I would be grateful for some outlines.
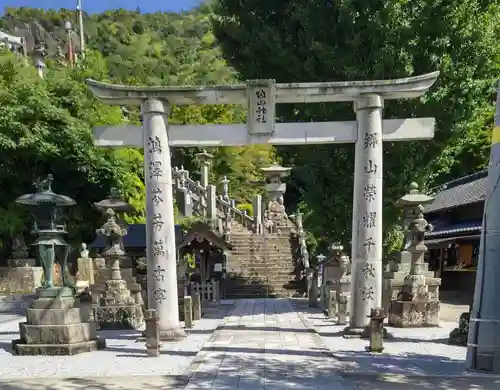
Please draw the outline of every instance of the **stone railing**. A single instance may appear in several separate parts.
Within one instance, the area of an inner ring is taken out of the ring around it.
[[[215,185],[211,184],[203,186],[201,182],[193,180],[190,176],[188,171],[183,168],[173,167],[172,171],[174,182],[174,187],[178,192],[177,201],[182,213],[186,216],[196,215],[207,218],[219,232],[228,236],[230,236],[233,220],[239,222],[242,226],[251,231],[260,232],[260,227],[262,219],[261,211],[261,207],[254,207],[254,217],[249,216],[246,211],[242,211],[237,208],[235,200],[230,199],[227,185],[228,181],[225,177],[223,181],[224,187],[224,195],[217,195]],[[262,201],[259,194],[254,203],[256,204]]]

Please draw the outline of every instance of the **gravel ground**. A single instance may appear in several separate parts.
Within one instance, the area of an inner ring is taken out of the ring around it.
[[[317,310],[312,310],[301,304],[296,304],[296,308],[301,311],[303,318],[309,327],[314,329],[322,338],[326,346],[331,352],[339,360],[346,371],[358,371],[387,374],[428,376],[433,375],[467,375],[465,368],[466,347],[448,345],[448,334],[458,325],[454,322],[441,322],[440,327],[428,328],[409,328],[405,329],[386,327],[393,339],[384,341],[384,352],[379,354],[366,352],[365,347],[369,344],[367,339],[344,338],[342,332],[346,325],[335,325],[335,321],[327,318]]]
[[[202,347],[222,320],[224,311],[220,309],[216,312],[212,311],[208,317],[196,322],[194,328],[189,330],[189,336],[183,340],[173,343],[163,343],[161,350],[161,356],[156,358],[147,358],[144,342],[136,342],[141,332],[133,331],[100,331],[98,336],[106,338],[107,346],[105,350],[71,356],[13,356],[11,348],[11,341],[18,338],[19,334],[18,322],[24,321],[24,318],[2,318],[8,322],[0,322],[0,376],[2,380],[18,378],[49,377],[54,378],[69,377],[101,377],[143,375],[179,375],[184,374],[197,353]],[[2,390],[7,389],[1,385]]]

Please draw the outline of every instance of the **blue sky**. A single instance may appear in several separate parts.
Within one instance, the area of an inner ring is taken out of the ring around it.
[[[145,13],[160,11],[171,11],[178,12],[184,10],[188,10],[202,2],[202,0],[82,0],[82,6],[84,10],[89,13],[94,13],[112,9],[122,8],[134,10],[138,7]],[[72,9],[76,8],[76,0],[0,0],[0,9],[3,14],[4,7],[17,7],[50,8],[63,8]]]

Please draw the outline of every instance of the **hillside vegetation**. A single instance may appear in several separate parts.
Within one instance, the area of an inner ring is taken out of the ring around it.
[[[398,215],[392,203],[406,191],[411,180],[430,187],[487,165],[496,79],[500,74],[500,7],[493,2],[476,0],[375,2],[366,0],[314,3],[306,0],[248,1],[218,0],[212,8],[204,6],[184,14],[164,13],[144,14],[121,10],[84,16],[88,54],[73,70],[61,66],[54,56],[49,60],[46,79],[40,81],[32,67],[23,67],[14,56],[5,53],[0,56],[0,184],[4,190],[0,194],[0,220],[10,222],[0,226],[0,236],[7,237],[23,228],[23,216],[12,202],[18,195],[32,190],[32,182],[37,176],[55,173],[55,189],[76,198],[79,205],[72,214],[73,240],[91,240],[98,219],[90,204],[105,197],[111,186],[118,186],[124,195],[139,210],[130,220],[142,221],[144,213],[144,191],[141,151],[129,149],[109,151],[97,150],[92,145],[91,128],[96,125],[138,121],[137,107],[126,110],[102,105],[90,96],[83,82],[85,78],[135,85],[219,84],[254,78],[274,78],[279,82],[332,81],[397,78],[440,70],[441,75],[436,86],[422,99],[387,103],[384,114],[386,118],[428,116],[437,117],[437,131],[434,141],[385,145],[385,224],[388,239],[386,248],[395,245],[394,225]],[[212,169],[212,180],[217,181],[224,175],[229,176],[232,195],[242,202],[248,202],[259,189],[251,183],[260,179],[259,168],[277,160],[294,167],[286,199],[289,210],[301,209],[306,215],[306,228],[312,233],[311,244],[323,246],[334,241],[350,242],[353,176],[353,146],[331,146],[283,147],[276,150],[268,146],[210,149],[215,158]],[[64,47],[64,20],[76,21],[76,14],[67,10],[53,11],[19,8],[7,9],[0,21],[0,29],[11,31],[35,20]],[[244,123],[245,107],[233,106],[173,107],[171,118],[172,123]],[[279,121],[344,120],[354,118],[352,106],[341,104],[311,105],[279,105],[278,110]],[[174,151],[174,163],[195,172],[199,170],[195,147]]]

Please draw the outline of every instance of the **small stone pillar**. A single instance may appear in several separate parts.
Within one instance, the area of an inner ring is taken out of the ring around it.
[[[309,307],[318,307],[318,303],[319,281],[319,270],[321,263],[327,258],[322,254],[316,255],[316,264],[312,265],[309,271],[311,274],[311,282],[309,288]]]
[[[148,357],[156,357],[160,356],[160,348],[159,325],[158,316],[155,309],[149,309],[145,311],[145,315],[146,329],[145,333],[146,337],[146,345],[147,353]]]
[[[439,326],[439,316],[440,302],[433,295],[429,294],[424,272],[424,255],[427,249],[424,243],[424,234],[434,228],[424,219],[423,212],[424,208],[420,203],[416,208],[417,217],[412,222],[408,228],[412,235],[412,240],[408,250],[411,254],[412,260],[410,271],[405,280],[405,284],[397,299],[392,301],[389,322],[392,326],[403,327]]]
[[[337,323],[339,325],[345,325],[347,322],[348,307],[349,301],[347,296],[342,294],[339,298],[338,306]]]
[[[328,304],[327,311],[327,316],[329,319],[334,318],[337,313],[337,298],[335,290],[328,289],[327,300]]]
[[[208,184],[206,188],[207,204],[207,219],[211,222],[212,226],[212,228],[216,229],[219,227],[216,225],[218,217],[217,212],[217,200],[216,189],[215,185]]]
[[[370,320],[369,346],[365,349],[369,352],[382,352],[384,348],[383,346],[384,328],[384,321],[385,317],[383,308],[376,308],[371,310]]]
[[[253,211],[254,225],[255,233],[260,234],[262,233],[262,223],[263,219],[262,208],[262,197],[260,194],[256,194],[252,201]]]
[[[191,294],[192,302],[192,306],[193,320],[200,320],[201,318],[201,300],[200,293],[194,292]]]
[[[192,298],[193,297],[185,295],[187,296],[184,296],[184,320],[185,328],[189,329],[193,327],[193,313]]]
[[[143,325],[144,321],[143,317],[141,304],[136,303],[135,299],[131,297],[130,291],[127,287],[126,281],[122,279],[120,269],[120,261],[125,255],[123,249],[123,237],[128,232],[120,226],[115,219],[115,212],[111,209],[107,210],[108,220],[101,228],[97,230],[97,233],[106,237],[106,248],[102,255],[111,265],[111,279],[105,281],[105,289],[96,310],[96,322],[100,325],[101,329],[116,329],[131,328],[135,329]]]

